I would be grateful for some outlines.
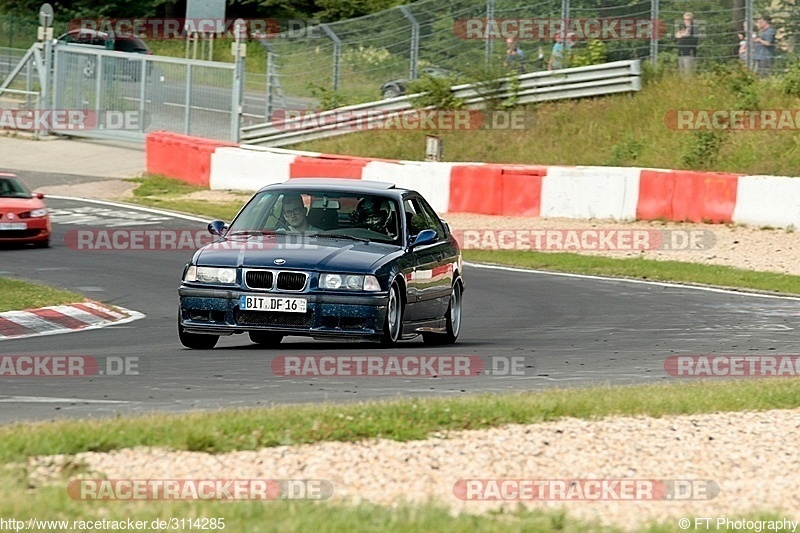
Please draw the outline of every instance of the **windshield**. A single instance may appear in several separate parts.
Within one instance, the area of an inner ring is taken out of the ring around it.
[[[396,201],[390,198],[371,194],[333,192],[321,190],[299,190],[283,191],[277,190],[260,193],[254,196],[232,223],[227,236],[248,236],[274,232],[279,233],[305,234],[310,236],[373,241],[399,244],[401,227]]]
[[[24,198],[28,199],[33,197],[32,196],[29,191],[17,179],[5,177],[0,177],[0,197],[5,198]]]

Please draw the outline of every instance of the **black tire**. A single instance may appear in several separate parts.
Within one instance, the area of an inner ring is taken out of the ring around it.
[[[179,338],[183,346],[191,349],[206,350],[213,349],[219,340],[219,336],[217,335],[194,334],[185,332],[179,320],[178,329]]]
[[[390,347],[395,346],[402,336],[402,321],[404,308],[399,286],[397,282],[393,282],[390,288],[385,321],[384,320],[383,333],[381,339],[381,344],[386,347]]]
[[[48,238],[47,240],[35,242],[34,245],[37,248],[48,248],[50,245],[50,241]]]
[[[462,308],[463,302],[463,288],[460,281],[456,280],[451,291],[450,300],[446,314],[446,333],[442,334],[438,333],[423,333],[423,341],[429,345],[441,345],[454,344],[458,337],[461,327]]]
[[[397,97],[402,95],[402,92],[396,87],[389,87],[385,89],[384,90],[382,95],[384,99],[393,98]]]
[[[281,342],[285,335],[258,331],[251,331],[249,334],[250,340],[254,343],[266,347],[274,347],[281,343]]]

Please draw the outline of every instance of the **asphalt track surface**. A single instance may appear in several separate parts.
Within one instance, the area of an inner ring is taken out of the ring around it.
[[[466,266],[462,333],[457,344],[446,347],[426,347],[420,339],[403,342],[397,349],[386,351],[368,343],[317,341],[300,337],[286,338],[277,350],[264,349],[250,342],[246,335],[223,337],[213,351],[194,351],[182,348],[176,335],[177,291],[183,266],[191,256],[192,250],[146,251],[82,251],[64,244],[69,231],[92,229],[173,229],[204,230],[206,222],[185,220],[119,207],[51,198],[46,201],[57,217],[51,249],[0,249],[0,275],[33,280],[78,291],[92,298],[144,313],[145,319],[92,331],[0,341],[0,355],[82,355],[138,358],[139,374],[127,376],[0,378],[0,423],[164,411],[175,412],[294,403],[345,402],[404,397],[459,396],[487,392],[511,392],[602,383],[627,384],[675,380],[663,370],[666,357],[677,354],[777,355],[797,353],[796,325],[800,319],[800,300],[628,281]],[[274,375],[269,364],[275,357],[288,355],[385,355],[410,356],[455,355],[479,356],[488,369],[514,357],[524,357],[524,375],[485,375],[438,378],[343,377],[289,378]],[[33,188],[54,181],[54,176],[20,172]],[[77,180],[75,176],[60,176],[59,181]]]

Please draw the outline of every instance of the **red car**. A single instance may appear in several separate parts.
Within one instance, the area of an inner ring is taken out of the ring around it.
[[[7,173],[0,173],[0,243],[31,243],[37,246],[45,247],[49,246],[51,230],[51,223],[49,214],[45,204],[41,199],[45,196],[41,193],[32,193],[15,175]]]

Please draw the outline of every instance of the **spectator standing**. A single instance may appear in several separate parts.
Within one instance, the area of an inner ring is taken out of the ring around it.
[[[524,73],[524,54],[514,38],[508,38],[506,41],[506,56],[504,62],[505,67],[511,69],[515,70],[520,74]]]
[[[743,21],[743,32],[738,33],[739,40],[739,44],[738,55],[741,62],[745,65],[747,65],[747,21]],[[754,32],[753,36],[755,39],[756,35]]]
[[[697,49],[699,37],[698,29],[691,12],[686,12],[683,16],[684,28],[676,32],[679,66],[680,73],[683,75],[692,75],[695,67]]]
[[[553,47],[548,67],[548,70],[556,70],[565,68],[565,60],[571,51],[576,37],[574,33],[567,34],[565,41],[563,32],[556,35],[556,41]]]
[[[768,76],[771,72],[772,66],[774,59],[775,43],[776,31],[771,25],[771,17],[768,15],[763,15],[758,19],[757,24],[759,31],[758,36],[753,39],[754,44],[753,57],[755,61],[755,70],[758,75],[763,77]]]

